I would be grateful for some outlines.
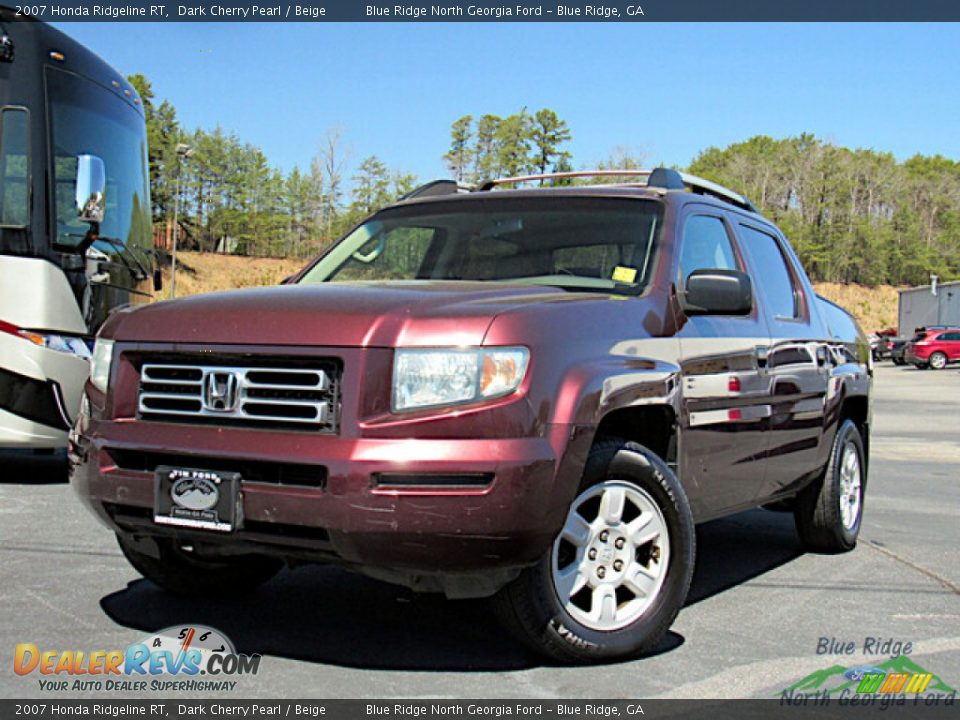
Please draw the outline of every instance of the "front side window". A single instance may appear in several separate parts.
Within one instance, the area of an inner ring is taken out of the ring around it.
[[[756,284],[761,288],[772,317],[790,319],[800,318],[801,313],[801,305],[799,292],[792,274],[789,270],[778,240],[769,234],[745,225],[740,225],[740,232],[745,250],[753,260],[757,278]]]
[[[680,260],[680,265],[684,286],[694,270],[707,269],[740,270],[739,265],[723,220],[715,216],[695,215],[688,218],[684,224]]]
[[[480,281],[552,286],[570,290],[638,294],[647,286],[653,270],[653,259],[661,224],[661,205],[655,201],[600,198],[561,198],[554,196],[531,198],[494,198],[464,199],[394,208],[380,213],[339,242],[302,277],[301,283],[390,280]]]
[[[14,228],[25,227],[29,222],[29,182],[30,174],[29,151],[29,114],[24,108],[4,108],[0,113],[0,225]]]
[[[52,143],[52,169],[55,197],[56,245],[63,247],[74,247],[82,241],[90,226],[76,219],[75,186],[78,154],[92,154],[104,160],[107,175],[105,219],[100,228],[100,235],[125,244],[146,245],[149,241],[151,224],[145,130],[141,116],[122,99],[91,81],[57,69],[48,68],[46,79]],[[110,251],[109,245],[104,245],[103,250]]]

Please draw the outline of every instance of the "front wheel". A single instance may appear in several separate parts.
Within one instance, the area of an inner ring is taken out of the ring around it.
[[[156,553],[145,552],[130,536],[118,533],[117,537],[121,550],[131,565],[147,579],[173,594],[188,596],[232,596],[249,592],[271,579],[284,566],[280,560],[259,555],[237,556],[213,559],[200,556],[171,540],[156,539]]]
[[[948,360],[947,356],[942,352],[937,351],[932,354],[929,359],[929,366],[935,370],[941,370],[946,367]]]
[[[590,454],[578,495],[572,503],[562,530],[542,559],[495,595],[494,607],[502,622],[519,640],[541,654],[563,662],[587,662],[631,657],[653,650],[669,628],[683,604],[691,582],[695,550],[694,526],[684,490],[670,468],[655,454],[636,443],[619,440],[597,442]]]
[[[847,552],[855,547],[861,524],[866,480],[866,460],[863,442],[858,426],[848,419],[841,424],[835,437],[828,463],[823,476],[798,494],[795,513],[795,523],[802,541],[810,550],[828,553]]]

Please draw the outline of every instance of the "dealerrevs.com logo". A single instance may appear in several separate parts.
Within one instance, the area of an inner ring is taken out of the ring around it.
[[[237,653],[232,642],[218,630],[202,625],[187,625],[167,628],[121,650],[66,650],[43,648],[30,642],[16,645],[14,656],[14,671],[18,676],[36,677],[41,691],[105,691],[140,692],[150,690],[164,692],[233,691],[237,684],[236,676],[257,675],[261,659],[259,654],[248,655]]]

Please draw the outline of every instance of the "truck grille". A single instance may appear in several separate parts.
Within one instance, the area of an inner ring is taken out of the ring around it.
[[[336,366],[332,362],[315,367],[264,367],[188,364],[163,364],[146,362],[141,366],[138,402],[138,416],[144,419],[163,419],[192,422],[257,426],[292,426],[304,430],[336,432],[338,416],[339,380]]]

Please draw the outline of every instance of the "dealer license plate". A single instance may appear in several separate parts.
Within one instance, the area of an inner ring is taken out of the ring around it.
[[[158,466],[155,473],[155,491],[154,522],[159,524],[225,532],[229,532],[241,526],[242,518],[240,492],[241,474],[234,472],[213,471],[178,467]]]

